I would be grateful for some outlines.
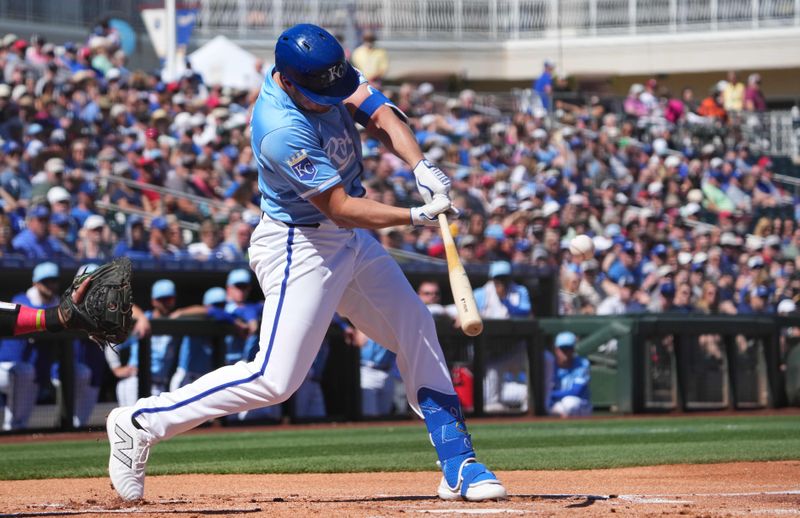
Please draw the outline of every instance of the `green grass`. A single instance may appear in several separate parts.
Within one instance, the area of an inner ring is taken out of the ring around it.
[[[557,470],[609,468],[661,464],[800,459],[800,416],[734,416],[730,417],[699,417],[608,419],[581,421],[524,422],[505,424],[473,424],[471,430],[478,456],[494,470],[527,469]],[[435,456],[421,423],[417,426],[275,430],[200,434],[181,436],[160,444],[153,449],[148,467],[148,474],[208,473],[292,473],[315,472],[414,471],[435,469]],[[105,440],[95,440],[0,444],[0,479],[16,479],[105,476],[108,450]]]

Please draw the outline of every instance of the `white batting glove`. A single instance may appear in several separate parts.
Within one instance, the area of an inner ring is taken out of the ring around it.
[[[451,209],[451,200],[445,195],[435,195],[430,202],[418,207],[410,208],[412,225],[417,226],[438,226],[438,214],[446,212]]]
[[[416,180],[418,190],[426,204],[430,203],[435,195],[441,195],[448,196],[451,186],[450,178],[438,167],[429,161],[423,159],[417,164],[413,170]]]

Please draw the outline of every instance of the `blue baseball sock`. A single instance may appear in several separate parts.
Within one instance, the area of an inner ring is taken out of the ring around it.
[[[426,388],[421,388],[418,392],[418,401],[432,442],[436,450],[446,482],[451,490],[455,491],[458,487],[461,479],[461,495],[465,495],[467,488],[472,484],[488,480],[496,480],[496,476],[482,464],[476,461],[470,434],[467,431],[458,397],[454,394],[449,395]]]

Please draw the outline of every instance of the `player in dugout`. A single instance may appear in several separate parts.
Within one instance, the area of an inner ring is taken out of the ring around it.
[[[224,366],[179,389],[137,401],[134,406],[114,409],[108,417],[107,430],[110,446],[109,471],[113,486],[125,501],[143,498],[146,463],[151,446],[217,417],[281,403],[297,390],[313,363],[335,311],[350,320],[356,328],[397,355],[397,363],[406,386],[410,406],[424,420],[444,474],[436,492],[441,499],[492,500],[506,498],[506,489],[489,469],[477,459],[431,316],[392,257],[367,230],[406,225],[439,227],[437,215],[451,211],[450,180],[439,168],[425,159],[403,113],[348,63],[340,43],[323,28],[303,23],[286,30],[277,40],[274,67],[266,76],[252,114],[252,147],[258,162],[262,217],[252,236],[249,251],[250,264],[266,297],[260,332],[260,348],[254,360]],[[412,168],[423,203],[409,209],[384,204],[368,198],[360,179],[363,169],[357,122]]]

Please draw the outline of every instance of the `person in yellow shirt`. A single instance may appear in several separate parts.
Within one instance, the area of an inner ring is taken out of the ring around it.
[[[726,84],[723,90],[723,106],[727,112],[742,112],[744,105],[744,97],[745,87],[743,83],[737,79],[736,71],[729,71]]]
[[[383,78],[388,70],[389,62],[388,55],[385,49],[375,47],[376,38],[374,32],[368,31],[363,34],[363,43],[354,50],[351,57],[351,64],[360,70],[373,87],[380,88]]]

